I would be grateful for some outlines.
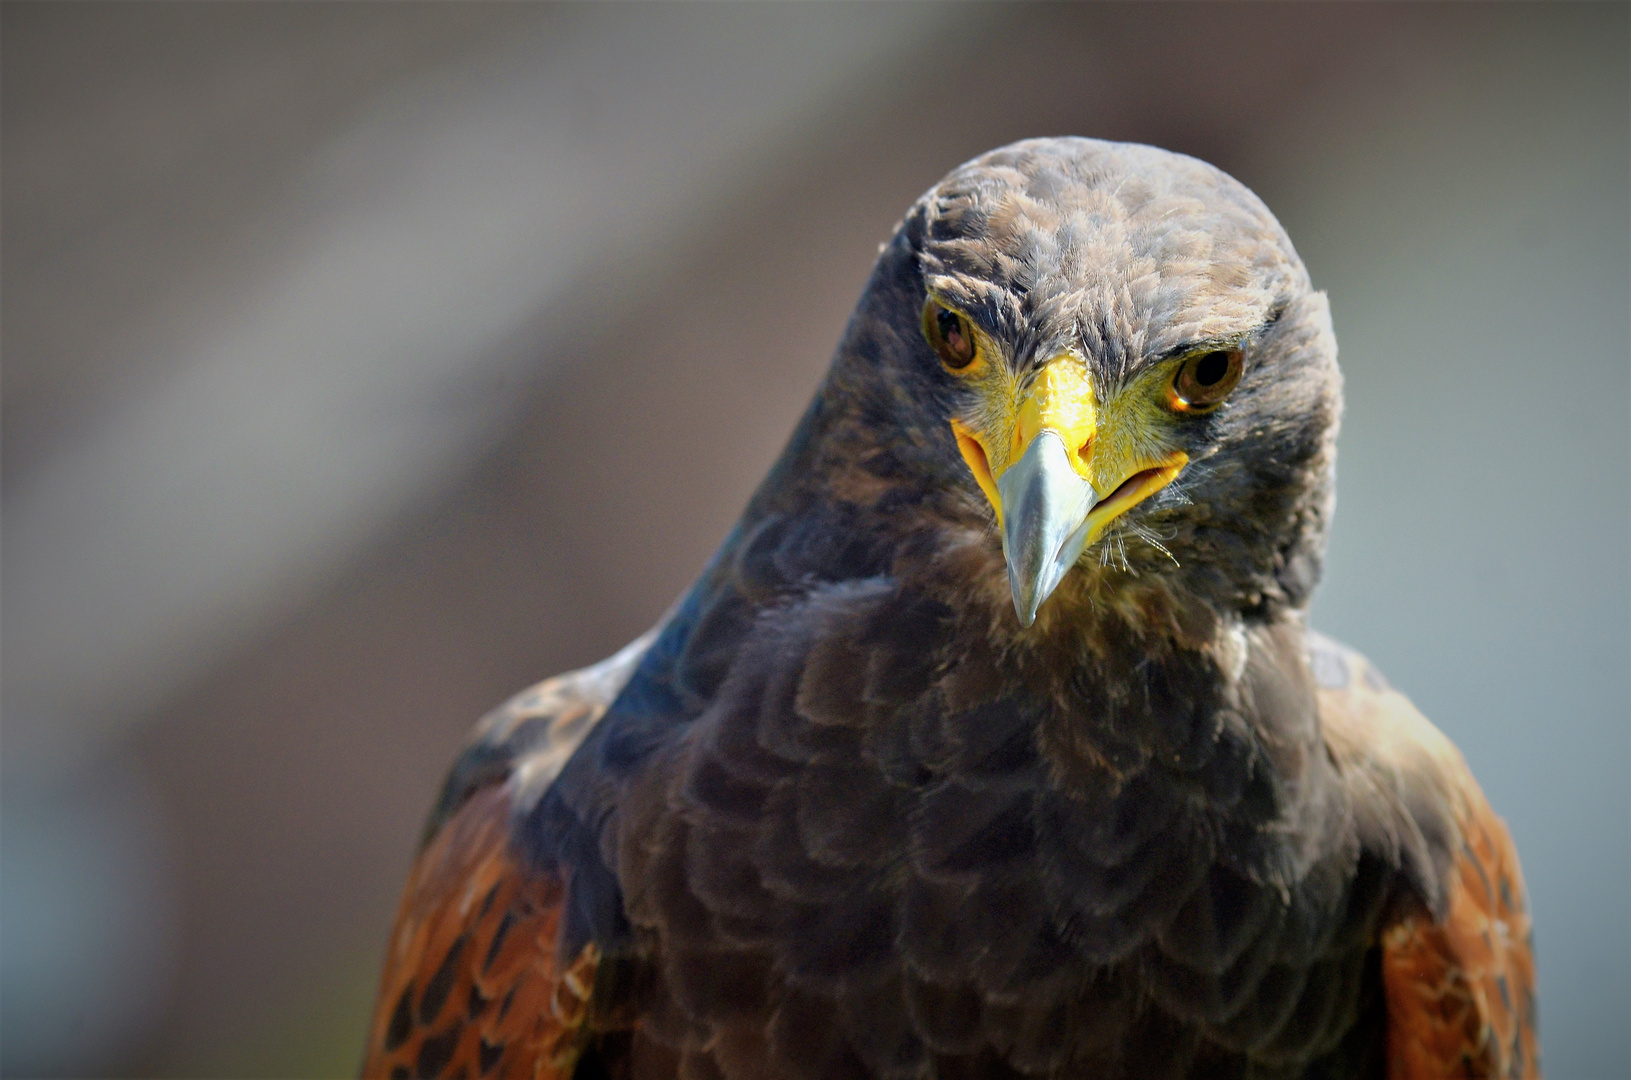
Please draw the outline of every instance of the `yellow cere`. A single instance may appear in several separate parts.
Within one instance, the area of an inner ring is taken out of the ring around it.
[[[1097,540],[1111,521],[1172,482],[1188,462],[1187,455],[1171,446],[1170,429],[1176,419],[1167,402],[1172,366],[1162,364],[1101,402],[1088,374],[1086,362],[1079,354],[1066,352],[1049,359],[1024,387],[1004,363],[985,363],[970,377],[978,403],[972,414],[950,420],[961,452],[1002,523],[1002,507],[996,481],[1044,429],[1056,432],[1071,453],[1074,470],[1091,484],[1101,501],[1089,515],[1089,544]],[[995,356],[995,343],[976,328],[982,355]]]

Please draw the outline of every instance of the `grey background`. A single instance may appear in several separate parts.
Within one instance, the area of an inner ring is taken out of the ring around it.
[[[1018,137],[1070,133],[1150,142],[1210,159],[1254,187],[1279,215],[1332,303],[1347,384],[1337,523],[1315,623],[1366,652],[1460,745],[1519,842],[1536,915],[1547,1070],[1553,1078],[1618,1076],[1631,1058],[1631,565],[1628,28],[1626,6],[578,6],[7,5],[0,12],[0,345],[3,350],[3,695],[0,699],[0,1066],[6,1074],[337,1076],[354,1071],[387,927],[429,797],[466,727],[487,707],[540,676],[602,657],[649,624],[697,571],[774,455],[820,375],[877,247],[912,198],[962,159]]]

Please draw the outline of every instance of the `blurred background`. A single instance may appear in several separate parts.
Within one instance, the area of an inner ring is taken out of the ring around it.
[[[1627,6],[379,6],[6,3],[0,11],[0,276],[3,282],[3,724],[0,741],[0,1065],[7,1075],[343,1076],[354,1072],[388,925],[431,794],[470,723],[536,678],[601,658],[648,626],[699,570],[783,441],[820,376],[879,245],[912,199],[961,160],[1022,136],[1071,133],[1149,142],[1209,159],[1252,186],[1279,215],[1332,303],[1347,381],[1339,512],[1315,623],[1365,651],[1461,746],[1521,848],[1536,919],[1548,1071],[1553,1080],[1621,1075],[1631,1055],[1631,366]]]

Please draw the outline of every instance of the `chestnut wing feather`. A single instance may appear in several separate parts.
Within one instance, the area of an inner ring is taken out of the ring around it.
[[[616,697],[664,624],[660,624],[600,664],[549,679],[515,697],[478,723],[432,811],[423,847],[409,878],[391,939],[361,1075],[371,1078],[535,1077],[539,1080],[570,1076],[589,1036],[586,1022],[601,955],[593,940],[569,955],[560,955],[561,927],[570,886],[565,870],[523,855],[516,841],[517,809],[535,805]]]
[[[1397,864],[1411,887],[1380,934],[1382,977],[1387,1014],[1387,1074],[1390,1080],[1437,1080],[1441,1078],[1539,1078],[1540,1070],[1530,918],[1515,846],[1456,748],[1358,654],[1311,634],[1313,668],[1321,677],[1320,716],[1328,747],[1349,783],[1362,842]]]
[[[1383,979],[1389,1019],[1389,1078],[1487,1077],[1527,1078],[1540,1076],[1534,1000],[1535,974],[1528,913],[1515,849],[1505,827],[1467,775],[1460,844],[1450,876],[1447,913],[1437,920],[1418,912],[1390,926],[1383,934]]]
[[[568,1077],[579,1053],[598,956],[592,943],[572,958],[557,955],[564,889],[563,881],[519,864],[510,851],[510,798],[502,787],[486,787],[469,797],[432,839],[417,861],[403,898],[370,1031],[363,1077]]]

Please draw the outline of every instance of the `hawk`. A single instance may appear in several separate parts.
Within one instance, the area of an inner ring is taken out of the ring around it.
[[[962,165],[914,204],[883,249],[824,381],[781,456],[700,578],[657,627],[602,664],[541,682],[480,722],[436,802],[390,943],[363,1073],[369,1077],[798,1078],[1538,1077],[1530,921],[1514,846],[1454,747],[1360,656],[1307,627],[1331,512],[1341,384],[1328,308],[1275,218],[1245,186],[1204,162],[1145,146],[1062,137],[1020,142]]]

